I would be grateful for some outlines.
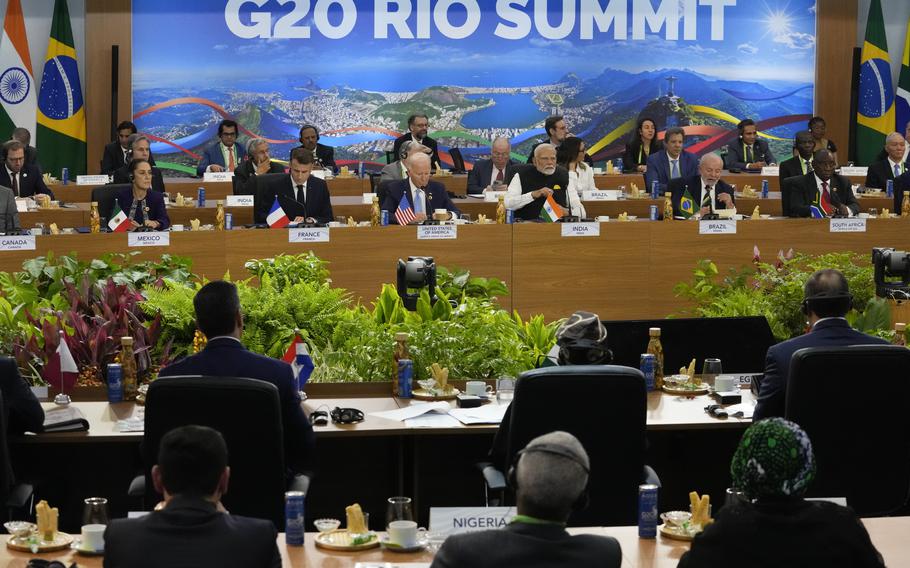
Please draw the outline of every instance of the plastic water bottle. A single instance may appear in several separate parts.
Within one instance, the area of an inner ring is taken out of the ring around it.
[[[761,188],[761,196],[764,200],[768,198],[769,190],[768,180],[763,178]]]

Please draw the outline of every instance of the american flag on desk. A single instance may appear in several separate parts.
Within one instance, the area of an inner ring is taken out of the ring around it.
[[[407,192],[403,192],[402,197],[394,214],[396,220],[399,225],[406,225],[416,219],[414,212],[407,196]]]

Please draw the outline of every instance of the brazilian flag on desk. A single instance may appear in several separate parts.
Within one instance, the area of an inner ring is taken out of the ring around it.
[[[70,179],[86,173],[86,132],[85,109],[70,18],[66,0],[55,0],[55,5],[46,58],[38,98],[36,139],[45,171],[59,177],[63,167],[69,168]]]
[[[884,143],[886,136],[895,130],[895,105],[890,63],[880,0],[871,0],[861,58],[861,64],[856,121],[857,125],[856,149],[858,164],[867,165],[873,162]]]
[[[695,205],[693,197],[689,191],[688,186],[686,186],[684,193],[680,200],[679,208],[682,216],[688,219],[695,214]]]

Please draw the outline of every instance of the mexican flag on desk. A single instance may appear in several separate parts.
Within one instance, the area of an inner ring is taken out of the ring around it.
[[[59,177],[63,167],[69,168],[70,179],[86,173],[86,133],[85,110],[69,13],[66,0],[55,0],[54,12],[41,84],[38,95],[37,128],[36,138],[45,171]]]
[[[119,204],[115,204],[111,219],[109,221],[108,226],[112,232],[126,232],[129,228],[130,224],[127,216],[120,207]]]
[[[547,222],[554,222],[561,218],[564,214],[562,207],[556,202],[552,194],[546,197],[547,198],[541,210],[539,218]]]
[[[3,33],[0,39],[0,110],[0,133],[6,136],[17,127],[27,128],[31,134],[35,133],[37,101],[37,89],[34,81],[28,42],[20,0],[9,0],[3,25]]]
[[[890,62],[880,0],[871,0],[861,58],[856,125],[856,152],[857,162],[862,165],[869,165],[874,161],[885,141],[885,137],[895,129],[895,116],[894,93],[891,75]]]

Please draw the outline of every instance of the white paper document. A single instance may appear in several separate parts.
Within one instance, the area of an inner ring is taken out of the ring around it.
[[[433,412],[444,415],[448,413],[450,406],[448,402],[442,401],[437,402],[414,403],[404,408],[394,410],[371,413],[368,415],[396,421],[403,421]]]
[[[500,424],[509,405],[488,404],[473,408],[457,408],[449,410],[449,415],[466,425],[479,424]]]
[[[404,421],[407,428],[451,428],[460,426],[460,422],[448,414],[439,414],[432,412],[414,418],[408,419]]]

